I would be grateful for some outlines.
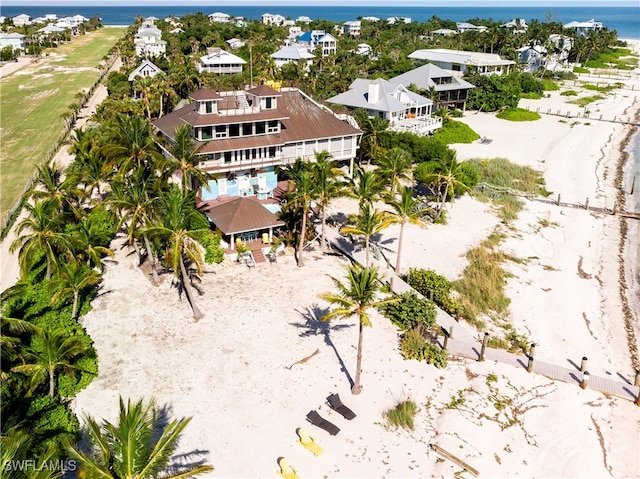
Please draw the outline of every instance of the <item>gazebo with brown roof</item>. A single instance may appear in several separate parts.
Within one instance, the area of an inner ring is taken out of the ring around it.
[[[214,207],[205,212],[208,216],[224,235],[230,237],[230,248],[233,249],[235,244],[235,236],[239,234],[253,232],[257,233],[262,230],[268,230],[270,242],[273,237],[273,228],[283,226],[285,223],[279,219],[253,197],[239,197]]]

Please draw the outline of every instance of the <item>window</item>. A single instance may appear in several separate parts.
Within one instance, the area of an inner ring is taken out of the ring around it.
[[[267,124],[267,132],[270,133],[276,133],[279,131],[278,124],[279,124],[278,120],[269,120]]]
[[[202,127],[200,130],[200,139],[203,140],[209,140],[213,138],[213,129],[210,125],[206,127]]]
[[[271,109],[272,107],[272,97],[269,97],[265,98],[265,109]]]
[[[239,137],[240,135],[240,125],[238,124],[233,124],[229,125],[229,136],[232,137]]]
[[[276,147],[269,147],[268,150],[268,157],[271,158],[275,158],[276,154]]]
[[[216,138],[225,138],[228,136],[227,133],[226,125],[219,125],[215,127],[216,134],[215,135]]]
[[[232,159],[232,152],[226,151],[228,152],[224,152],[224,162],[227,163],[231,163]]]
[[[250,123],[246,123],[242,125],[242,135],[245,136],[251,136],[253,133],[253,125]]]
[[[213,101],[205,101],[204,103],[205,107],[204,111],[206,112],[204,113],[213,113]]]
[[[266,129],[265,122],[258,122],[254,125],[256,125],[256,134],[258,135],[265,134]]]

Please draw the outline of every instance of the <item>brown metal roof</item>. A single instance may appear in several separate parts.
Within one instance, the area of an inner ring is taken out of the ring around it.
[[[214,207],[209,210],[206,213],[216,226],[226,235],[258,230],[267,229],[271,227],[283,226],[284,222],[280,220],[255,199],[251,197],[240,197],[233,200]]]
[[[214,151],[227,151],[231,141],[236,149],[251,148],[281,144],[362,134],[360,130],[339,119],[307,98],[299,90],[281,91],[282,96],[278,101],[278,108],[270,110],[264,110],[255,114],[222,116],[214,114],[200,114],[196,112],[192,104],[169,113],[154,121],[153,125],[170,138],[174,138],[175,128],[186,123],[195,126],[235,123],[279,119],[282,125],[281,132],[253,137],[243,137],[231,139],[215,139],[205,142],[207,144],[200,150],[202,154]],[[228,145],[222,148],[214,145],[224,141]]]
[[[261,84],[247,91],[247,93],[252,94],[259,97],[280,97],[281,93],[278,92],[272,88],[264,84]]]
[[[201,88],[189,96],[195,100],[220,100],[222,97],[216,92],[210,89],[206,88]]]
[[[233,151],[245,149],[257,148],[284,145],[280,134],[270,134],[269,135],[265,135],[250,137],[244,137],[220,139],[216,141],[195,142],[197,146],[202,145],[197,152],[200,154],[207,154],[216,152]]]

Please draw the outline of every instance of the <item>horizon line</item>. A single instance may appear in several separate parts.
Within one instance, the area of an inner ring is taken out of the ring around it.
[[[168,6],[179,7],[202,6],[219,7],[257,6],[272,7],[308,7],[297,0],[268,0],[264,1],[250,0],[238,0],[234,2],[228,0],[212,5],[211,0],[186,0],[182,5],[176,5],[174,1],[168,0],[98,0],[88,5],[86,0],[62,0],[58,2],[49,0],[34,0],[28,1],[8,0],[3,2],[4,6],[16,7],[21,6],[27,7],[38,6],[57,7],[76,6],[89,7],[97,6],[112,7],[134,6],[163,7]],[[487,2],[479,0],[436,0],[432,1],[424,0],[417,1],[401,0],[393,5],[400,7],[458,7],[469,8],[502,7],[523,8],[540,7],[544,8],[583,7],[600,8],[623,7],[637,7],[637,2],[633,0],[611,0],[606,7],[601,7],[601,0],[555,0],[528,1],[506,0],[495,0]],[[348,7],[356,7],[361,6],[394,8],[389,6],[387,0],[353,0]],[[346,7],[343,2],[336,0],[319,0],[313,7]]]

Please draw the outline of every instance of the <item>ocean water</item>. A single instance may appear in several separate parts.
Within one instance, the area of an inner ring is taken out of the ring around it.
[[[265,6],[238,6],[228,5],[196,6],[181,5],[167,6],[91,6],[91,1],[85,6],[0,6],[0,15],[12,17],[23,13],[35,18],[52,12],[60,16],[80,14],[89,17],[96,15],[100,16],[104,25],[131,25],[137,16],[165,18],[171,14],[179,17],[186,14],[200,12],[208,14],[218,11],[234,16],[242,16],[249,19],[260,19],[263,13],[280,14],[288,18],[295,19],[300,16],[309,16],[312,20],[322,19],[338,22],[357,19],[358,17],[373,16],[383,19],[391,17],[409,17],[416,22],[426,22],[434,16],[444,19],[456,21],[466,21],[474,19],[491,19],[495,21],[506,22],[516,18],[521,18],[528,22],[534,19],[543,22],[550,20],[563,23],[593,19],[602,22],[604,27],[617,31],[619,38],[640,39],[640,8],[634,7],[460,7],[360,7],[320,7],[312,5],[286,6],[270,6],[265,1]]]

